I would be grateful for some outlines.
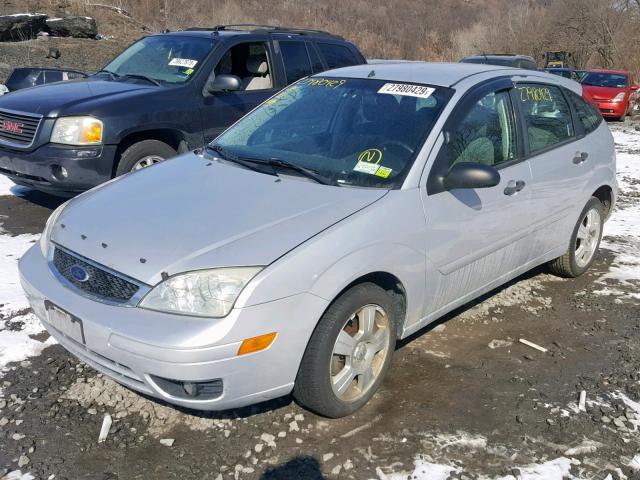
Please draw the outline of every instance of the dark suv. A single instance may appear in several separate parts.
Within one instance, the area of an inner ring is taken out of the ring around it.
[[[465,57],[459,61],[463,63],[468,63],[485,64],[503,66],[533,70],[537,70],[537,65],[533,57],[527,55],[513,54],[481,54]]]
[[[230,25],[204,29],[193,29],[147,36],[136,42],[97,73],[84,79],[36,87],[0,96],[0,171],[17,183],[55,194],[67,196],[86,190],[120,174],[139,169],[208,143],[232,123],[285,86],[307,75],[338,67],[366,63],[364,57],[354,45],[341,38],[321,31],[264,26]]]

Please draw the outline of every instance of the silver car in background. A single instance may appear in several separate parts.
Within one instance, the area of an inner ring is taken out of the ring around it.
[[[348,67],[304,79],[266,101],[203,149],[119,178],[72,199],[52,214],[40,241],[19,262],[23,285],[34,311],[52,336],[77,357],[130,388],[184,407],[211,411],[237,407],[293,393],[298,403],[329,418],[347,415],[365,404],[378,388],[388,368],[397,340],[409,336],[448,312],[545,262],[558,274],[572,278],[585,272],[592,262],[617,193],[613,138],[601,115],[582,99],[580,84],[547,73],[483,65],[399,63]]]

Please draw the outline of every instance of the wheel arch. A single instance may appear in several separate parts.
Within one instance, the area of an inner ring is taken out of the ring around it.
[[[184,134],[179,130],[168,128],[157,128],[153,129],[141,130],[127,133],[118,144],[116,152],[116,160],[113,166],[112,176],[115,176],[123,152],[128,148],[136,143],[146,140],[155,140],[160,141],[168,145],[179,153],[186,151],[188,148]]]
[[[613,188],[608,185],[602,185],[593,192],[591,196],[597,198],[602,203],[606,217],[609,218],[613,206],[614,198]]]

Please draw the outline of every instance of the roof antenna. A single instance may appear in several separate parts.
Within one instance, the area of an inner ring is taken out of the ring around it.
[[[376,75],[375,70],[371,70],[367,77],[368,78],[374,77]]]

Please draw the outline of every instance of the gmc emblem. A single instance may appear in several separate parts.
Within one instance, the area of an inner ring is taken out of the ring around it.
[[[22,127],[25,125],[22,123],[13,121],[5,120],[0,120],[0,129],[8,132],[18,134],[22,134],[23,132]]]

